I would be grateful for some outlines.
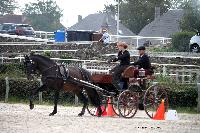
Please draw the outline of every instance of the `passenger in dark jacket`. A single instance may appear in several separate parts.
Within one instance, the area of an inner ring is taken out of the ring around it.
[[[143,46],[141,46],[138,48],[139,52],[139,57],[138,61],[137,61],[133,63],[130,64],[133,65],[138,65],[139,69],[141,68],[146,69],[147,69],[147,70],[151,68],[151,65],[150,60],[148,56],[145,52],[145,47]]]
[[[121,79],[121,75],[125,68],[130,65],[130,53],[126,50],[128,46],[125,42],[118,42],[117,45],[119,52],[118,51],[118,56],[114,59],[111,61],[114,62],[119,61],[120,63],[120,64],[116,66],[111,70],[112,74],[112,82],[116,89],[118,90],[122,89],[119,86],[120,81]]]

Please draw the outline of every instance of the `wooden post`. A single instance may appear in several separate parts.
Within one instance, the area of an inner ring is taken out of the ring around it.
[[[176,71],[176,81],[179,82],[179,73],[177,68]]]
[[[78,105],[78,98],[75,94],[75,105]]]
[[[3,54],[2,55],[2,65],[4,63]]]
[[[197,106],[197,112],[200,112],[200,83],[197,83],[198,93],[198,100],[197,103],[198,101]]]
[[[42,92],[39,92],[39,104],[42,104],[43,99],[42,98]],[[41,80],[39,79],[38,81],[40,82],[40,86],[42,86],[43,85]]]
[[[183,66],[182,73],[182,83],[185,83],[185,70]]]
[[[164,64],[163,69],[163,73],[162,73],[165,77],[166,73],[166,66]]]
[[[10,90],[8,77],[5,78],[6,86],[6,91],[5,98],[5,102],[8,102],[9,90]]]

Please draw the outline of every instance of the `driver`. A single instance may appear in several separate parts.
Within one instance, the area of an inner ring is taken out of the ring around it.
[[[119,90],[121,89],[119,85],[121,77],[121,75],[125,68],[130,65],[130,53],[126,50],[128,46],[125,42],[118,42],[117,44],[118,52],[118,56],[112,60],[110,61],[114,62],[119,61],[120,63],[120,64],[116,66],[111,70],[112,74],[112,82],[116,89]]]

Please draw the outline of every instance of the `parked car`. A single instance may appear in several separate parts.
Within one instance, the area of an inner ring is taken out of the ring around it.
[[[193,52],[197,53],[200,52],[200,33],[198,33],[190,39],[190,51]]]
[[[30,36],[34,37],[35,36],[35,32],[34,30],[30,25],[26,24],[21,24],[7,23],[3,23],[0,27],[1,27],[0,29],[0,33],[6,33],[12,35],[17,35],[26,36]]]

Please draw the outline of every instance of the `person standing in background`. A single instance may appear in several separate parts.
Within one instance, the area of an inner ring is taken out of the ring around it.
[[[105,45],[108,45],[110,40],[110,36],[107,31],[107,29],[103,28],[102,30],[102,34],[103,34],[100,40],[98,41],[101,42]]]

